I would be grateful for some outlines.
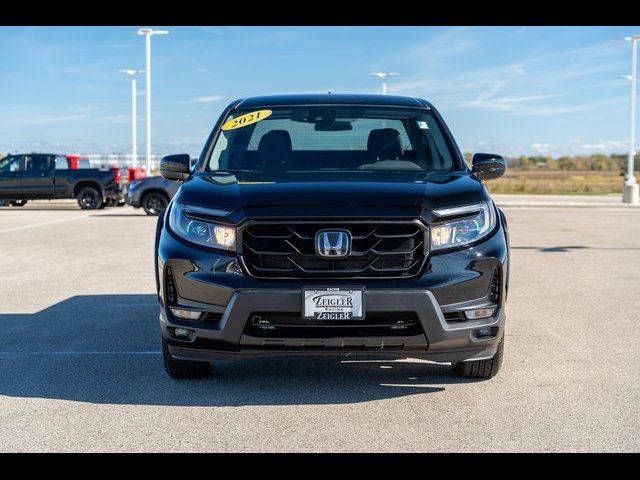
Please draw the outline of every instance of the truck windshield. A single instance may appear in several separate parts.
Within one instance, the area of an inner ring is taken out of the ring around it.
[[[429,110],[421,109],[328,106],[302,106],[267,109],[238,110],[226,118],[211,154],[205,164],[208,172],[253,173],[265,173],[276,176],[291,173],[330,172],[405,172],[414,174],[458,170],[458,163],[453,154],[436,118]]]

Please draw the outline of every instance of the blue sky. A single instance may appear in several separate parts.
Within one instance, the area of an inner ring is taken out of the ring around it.
[[[389,82],[389,93],[424,97],[436,104],[464,151],[489,151],[509,155],[625,152],[628,135],[629,81],[617,77],[630,72],[630,45],[621,38],[640,31],[638,27],[161,27],[170,30],[170,35],[152,38],[153,151],[159,154],[187,152],[196,155],[223,107],[236,98],[259,94],[304,92],[379,93],[380,82],[368,73],[381,70],[401,72]],[[133,27],[0,27],[0,152],[42,150],[71,153],[128,153],[130,149],[130,82],[118,69],[144,67],[144,41]],[[139,80],[139,153],[144,152],[144,80]]]

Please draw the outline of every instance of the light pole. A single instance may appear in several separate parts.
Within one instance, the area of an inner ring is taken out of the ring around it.
[[[167,35],[169,32],[165,30],[155,30],[148,28],[140,28],[137,33],[145,36],[145,62],[146,80],[145,84],[146,96],[146,173],[148,177],[151,173],[151,35]]]
[[[627,174],[623,189],[623,203],[627,203],[637,205],[640,203],[639,187],[636,180],[634,173],[635,139],[636,119],[636,98],[637,76],[637,44],[640,39],[640,35],[634,35],[629,37],[625,37],[625,40],[630,41],[632,45],[631,76],[630,75],[631,85],[630,124],[628,161],[627,166]]]
[[[137,94],[136,75],[144,72],[143,70],[127,69],[123,69],[118,71],[125,74],[131,78],[131,94],[132,98],[131,102],[132,132],[132,164],[133,168],[137,168]]]
[[[381,79],[382,81],[382,95],[386,95],[387,93],[387,86],[386,81],[385,79],[389,76],[397,76],[400,74],[396,72],[372,72],[371,75],[375,76]]]

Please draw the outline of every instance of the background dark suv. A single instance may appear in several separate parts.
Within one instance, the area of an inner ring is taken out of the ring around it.
[[[125,197],[125,203],[136,208],[142,208],[147,215],[158,215],[162,214],[180,186],[178,182],[168,180],[158,176],[153,176],[135,180],[129,184]]]

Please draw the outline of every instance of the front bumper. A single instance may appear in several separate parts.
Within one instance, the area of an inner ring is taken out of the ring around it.
[[[413,357],[445,362],[486,359],[494,355],[504,332],[505,319],[504,306],[508,281],[508,247],[504,227],[500,224],[492,235],[479,244],[457,251],[429,255],[422,275],[412,279],[384,280],[257,280],[243,273],[234,255],[185,244],[165,228],[160,228],[157,249],[160,320],[163,335],[173,356],[182,359],[214,361],[255,357],[268,355],[337,354],[360,352],[397,357]],[[279,336],[277,330],[267,337],[253,335],[246,326],[255,312],[302,313],[302,288],[311,285],[329,287],[350,285],[364,288],[365,314],[375,312],[411,312],[417,317],[420,328],[419,334],[370,336]],[[216,319],[212,322],[183,320],[172,316],[165,307],[167,295],[164,277],[168,266],[174,280],[178,306],[210,313]],[[489,318],[474,320],[451,320],[451,313],[486,305],[497,272],[499,280],[499,298],[495,315]],[[191,332],[187,339],[174,336],[174,327],[186,328]],[[478,336],[478,328],[491,327],[491,336]]]
[[[135,208],[141,208],[140,195],[138,191],[138,190],[131,191],[128,187],[126,193],[124,196],[124,200],[126,204],[131,206]]]
[[[288,312],[299,310],[301,306],[301,291],[243,290],[234,293],[219,322],[210,326],[177,319],[161,309],[160,320],[164,337],[168,341],[171,354],[176,358],[196,360],[227,360],[268,355],[287,354],[337,354],[351,352],[365,352],[396,356],[425,358],[445,362],[490,358],[495,354],[498,339],[502,337],[505,318],[502,309],[492,318],[464,322],[464,325],[450,324],[445,320],[442,310],[431,292],[411,290],[403,291],[387,290],[365,291],[365,303],[368,310],[380,312],[413,311],[418,315],[423,333],[409,336],[369,336],[326,338],[296,338],[272,336],[266,338],[244,334],[245,324],[253,311]],[[171,335],[174,327],[182,327],[193,331],[189,340],[179,340]],[[496,327],[493,338],[475,338],[474,333],[480,327]]]

